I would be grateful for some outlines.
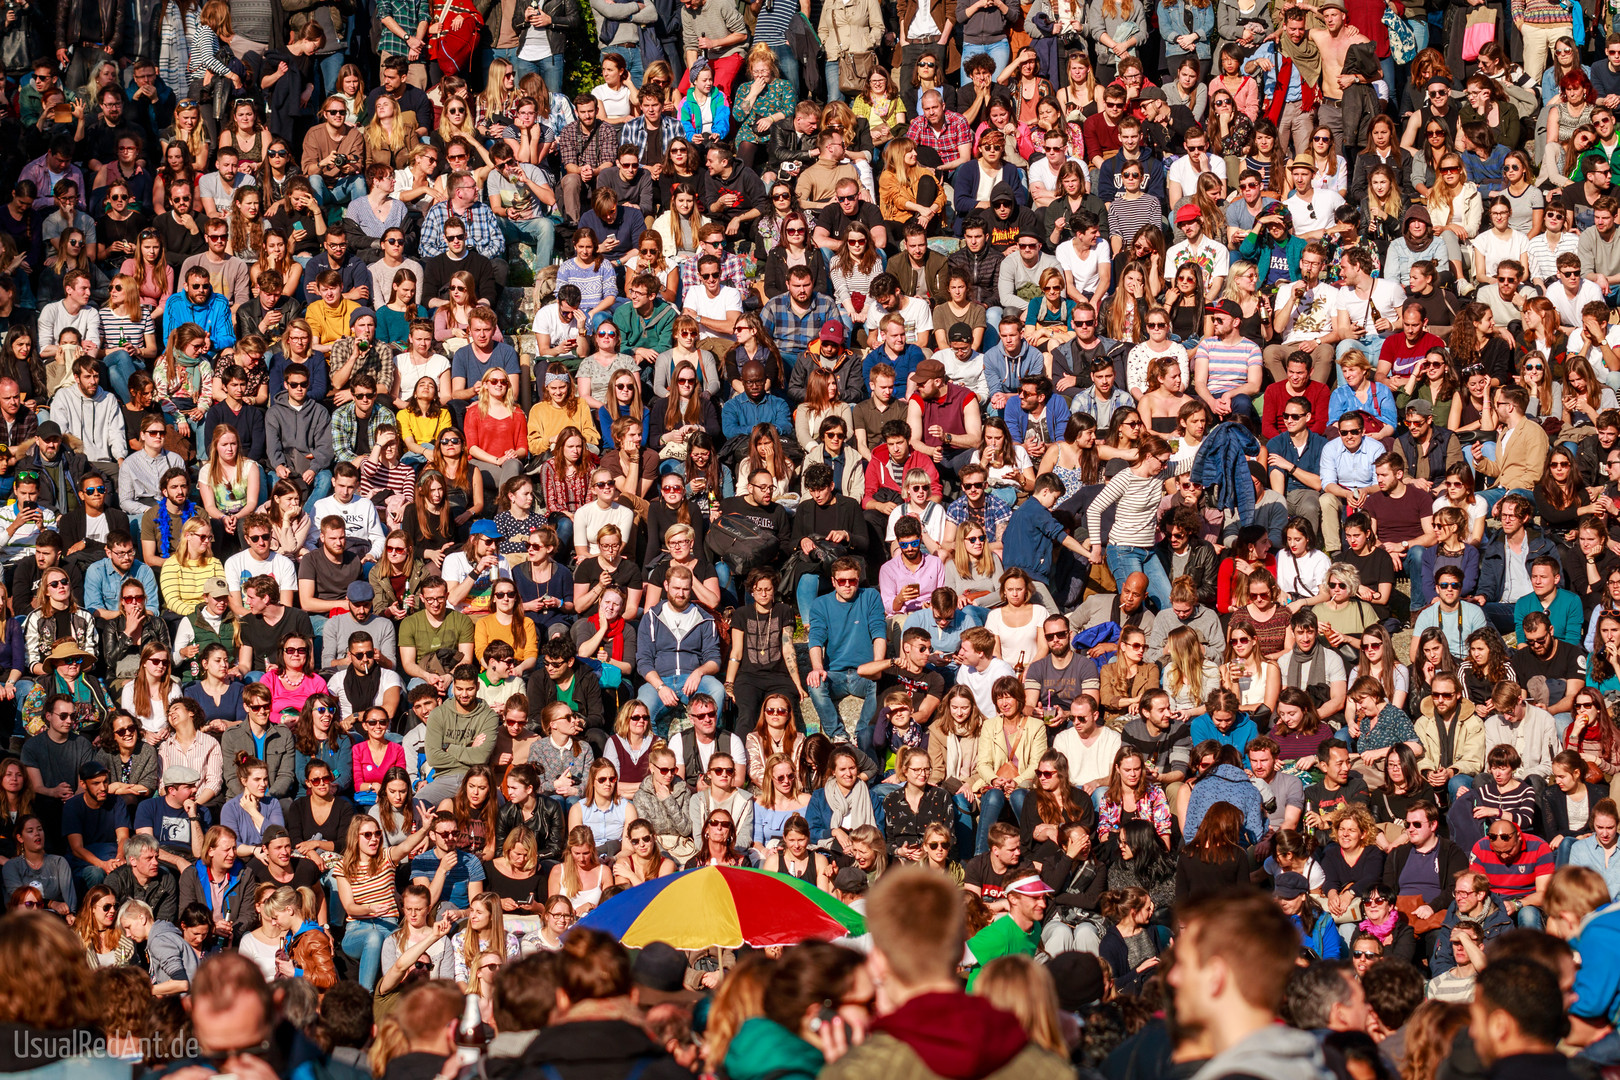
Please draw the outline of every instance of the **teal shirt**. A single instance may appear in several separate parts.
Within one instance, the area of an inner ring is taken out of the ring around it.
[[[1578,649],[1583,649],[1584,621],[1582,603],[1574,593],[1560,588],[1546,609],[1554,637],[1566,642]],[[1541,601],[1531,592],[1517,600],[1514,609],[1514,623],[1519,642],[1524,644],[1523,623],[1526,615],[1534,611],[1542,610]]]

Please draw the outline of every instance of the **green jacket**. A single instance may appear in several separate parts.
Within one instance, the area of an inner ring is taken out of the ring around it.
[[[1276,246],[1262,238],[1262,233],[1258,230],[1249,233],[1240,243],[1236,252],[1236,259],[1252,262],[1259,268],[1261,280],[1265,278],[1272,251]],[[1287,257],[1289,280],[1299,280],[1299,264],[1306,245],[1305,241],[1291,234],[1282,245]]]
[[[777,1080],[814,1080],[826,1063],[821,1051],[781,1025],[764,1017],[754,1017],[745,1021],[729,1044],[724,1061],[725,1071],[731,1080],[764,1080],[767,1076]]]
[[[678,314],[676,307],[659,296],[655,301],[651,317],[644,318],[637,313],[633,305],[628,303],[621,304],[614,314],[612,320],[619,329],[621,336],[620,350],[624,353],[631,353],[638,348],[648,348],[660,353],[668,351],[673,346],[673,323]]]

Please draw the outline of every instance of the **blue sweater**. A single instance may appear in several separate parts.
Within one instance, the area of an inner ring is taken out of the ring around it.
[[[1225,802],[1239,809],[1244,817],[1244,845],[1251,845],[1258,842],[1268,829],[1268,821],[1260,794],[1246,773],[1232,765],[1217,765],[1210,774],[1193,786],[1187,809],[1183,833],[1188,838],[1195,836],[1198,826],[1209,809],[1218,802]]]
[[[824,649],[824,668],[834,671],[853,671],[857,666],[873,661],[872,642],[888,637],[880,594],[876,589],[864,588],[859,591],[850,603],[842,603],[835,592],[819,596],[809,607],[808,643],[811,647]]]
[[[1194,745],[1207,740],[1213,740],[1225,746],[1231,746],[1237,750],[1245,768],[1249,765],[1246,748],[1250,741],[1259,735],[1256,723],[1246,715],[1242,715],[1229,733],[1222,733],[1207,713],[1192,719],[1190,730],[1190,735]]]

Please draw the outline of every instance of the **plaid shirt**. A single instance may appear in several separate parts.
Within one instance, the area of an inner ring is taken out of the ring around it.
[[[506,243],[499,219],[485,202],[476,202],[465,212],[458,215],[467,226],[469,245],[487,258],[494,259],[504,255]],[[450,212],[449,202],[439,202],[429,209],[423,220],[419,247],[422,258],[432,258],[448,250],[443,230]]]
[[[1003,528],[1013,513],[1013,507],[993,495],[987,495],[982,508],[976,512],[969,505],[965,495],[957,498],[946,510],[946,518],[960,528],[971,520],[983,526],[990,543],[1000,540]]]
[[[741,292],[746,293],[749,287],[746,276],[746,260],[740,255],[730,252],[720,253],[722,284],[737,288]],[[691,257],[680,265],[680,299],[684,301],[684,296],[692,289],[700,286],[700,280],[698,276],[698,257]]]
[[[620,126],[619,135],[621,144],[635,145],[639,154],[645,155],[648,132],[644,118],[639,116]],[[683,136],[681,124],[676,116],[664,115],[660,123],[663,145],[666,151],[672,141]]]
[[[615,161],[620,140],[618,126],[599,121],[588,137],[577,121],[566,126],[558,136],[558,149],[565,166],[571,165],[597,167],[611,164]]]
[[[408,57],[409,45],[407,41],[394,33],[380,20],[390,17],[403,29],[411,34],[421,22],[430,20],[432,13],[430,0],[380,0],[378,11],[380,30],[378,44],[379,55],[392,54]]]
[[[352,461],[356,456],[357,423],[354,402],[338,407],[332,416],[332,432],[334,461]],[[375,403],[368,419],[368,442],[374,442],[377,430],[381,426],[393,426],[396,420],[394,411],[382,403]]]
[[[965,119],[958,113],[946,110],[943,115],[943,130],[936,133],[930,126],[926,118],[920,115],[909,125],[906,135],[917,145],[930,147],[938,153],[942,162],[955,161],[960,156],[962,145],[973,143],[972,133]]]
[[[780,351],[788,353],[803,353],[817,339],[823,324],[840,318],[838,310],[832,300],[824,294],[812,293],[809,313],[801,319],[792,309],[791,297],[784,293],[770,299],[759,311],[763,324]]]
[[[1469,181],[1475,184],[1481,197],[1487,197],[1506,188],[1503,170],[1509,149],[1505,146],[1498,144],[1489,156],[1483,159],[1474,151],[1460,152],[1466,176]]]

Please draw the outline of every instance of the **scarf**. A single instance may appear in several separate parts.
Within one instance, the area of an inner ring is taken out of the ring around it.
[[[1440,763],[1442,767],[1450,767],[1455,757],[1455,739],[1461,716],[1460,702],[1457,711],[1449,722],[1444,720],[1436,709],[1435,720],[1440,742]]]
[[[1329,689],[1325,680],[1325,652],[1320,639],[1310,653],[1301,653],[1297,647],[1283,661],[1283,681],[1286,686],[1296,686],[1299,673],[1304,669],[1306,674],[1303,687],[1317,705],[1321,705],[1328,699]]]
[[[1286,32],[1278,34],[1277,43],[1280,54],[1298,68],[1301,78],[1302,88],[1320,86],[1322,78],[1322,58],[1320,50],[1308,32],[1297,45]],[[1278,98],[1286,97],[1287,83],[1283,81],[1279,72]]]
[[[606,626],[601,646],[607,648],[609,659],[624,660],[624,643],[625,621],[621,618],[613,621]],[[589,625],[599,628],[603,627],[599,613],[590,617]]]
[[[1384,945],[1390,945],[1394,928],[1399,918],[1400,912],[1393,904],[1384,919],[1376,923],[1369,919],[1363,919],[1358,925],[1358,929],[1374,936]]]
[[[830,811],[830,819],[835,827],[843,827],[840,823],[844,821],[847,815],[850,822],[849,829],[858,828],[863,825],[876,825],[870,793],[865,782],[859,779],[846,797],[835,780],[829,780],[823,789]]]
[[[166,559],[171,556],[171,525],[172,519],[168,506],[168,498],[159,498],[157,519],[159,552],[160,557]],[[186,502],[182,512],[182,527],[198,512],[198,503]]]
[[[373,663],[370,672],[363,676],[357,674],[352,665],[345,675],[343,688],[353,713],[363,714],[376,703],[380,686],[382,669],[380,664]]]

